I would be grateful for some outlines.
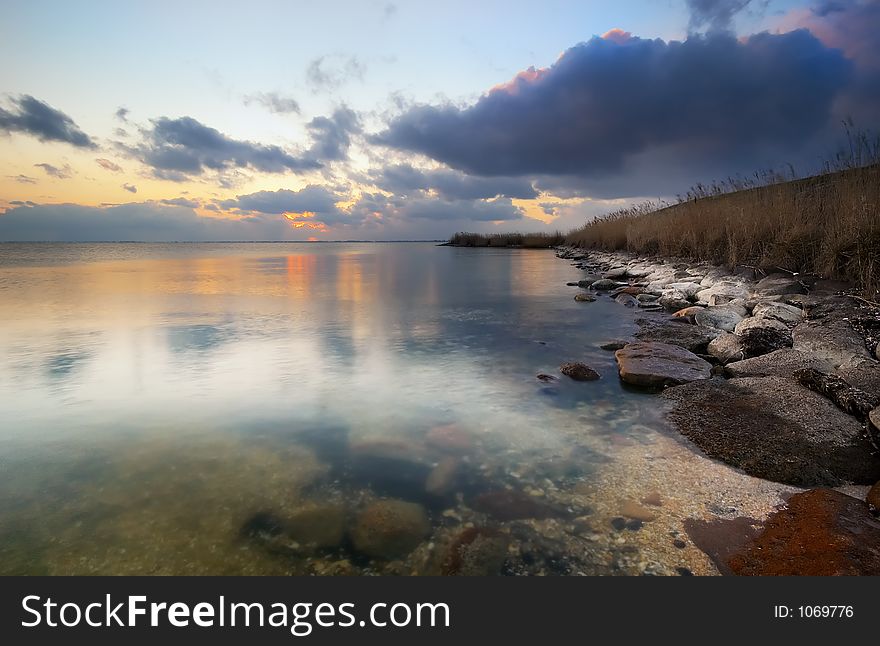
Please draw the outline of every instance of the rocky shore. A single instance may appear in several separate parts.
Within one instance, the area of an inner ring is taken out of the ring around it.
[[[808,490],[792,494],[786,505],[764,521],[746,517],[707,521],[693,519],[685,524],[693,541],[711,557],[721,573],[758,574],[880,574],[880,455],[880,363],[877,358],[880,329],[880,306],[859,297],[849,285],[781,271],[769,274],[753,267],[726,268],[682,261],[562,248],[557,253],[587,274],[570,286],[580,288],[573,298],[587,304],[608,297],[637,312],[635,338],[612,343],[621,381],[631,386],[655,391],[669,405],[668,422],[705,454],[757,478]],[[849,485],[872,485],[864,501],[839,491]]]

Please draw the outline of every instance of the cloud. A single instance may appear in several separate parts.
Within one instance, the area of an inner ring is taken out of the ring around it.
[[[399,9],[397,5],[393,3],[386,3],[383,7],[382,12],[382,16],[384,20],[388,20],[395,16],[398,13]]]
[[[119,107],[114,114],[116,118],[120,121],[124,123],[128,123],[128,116],[130,113],[130,109],[123,107]]]
[[[66,164],[61,168],[55,166],[47,163],[38,163],[33,166],[41,168],[46,172],[46,174],[57,179],[67,179],[71,177],[73,173],[69,165]]]
[[[248,168],[259,172],[278,173],[287,171],[300,172],[321,168],[321,163],[314,158],[294,156],[277,145],[268,145],[233,139],[191,117],[172,118],[162,117],[152,121],[152,127],[145,131],[143,141],[136,146],[128,148],[129,152],[154,169],[157,177],[174,181],[182,181],[193,175],[200,175],[207,170],[218,171]]]
[[[319,116],[312,119],[306,126],[312,139],[313,143],[306,156],[318,162],[318,160],[336,161],[346,159],[351,142],[351,136],[361,132],[361,125],[358,115],[352,110],[343,106],[336,109],[330,117]]]
[[[126,183],[122,185],[123,189],[131,193],[137,193],[138,190],[136,186],[131,184]]]
[[[806,30],[780,34],[761,33],[741,40],[719,33],[692,37],[683,42],[639,39],[594,39],[566,50],[551,68],[525,70],[508,83],[494,88],[469,107],[449,105],[416,105],[391,120],[385,131],[368,138],[371,142],[424,155],[475,176],[548,175],[602,180],[625,173],[630,165],[640,165],[656,176],[682,168],[692,173],[712,167],[760,163],[781,151],[797,150],[812,137],[828,130],[834,102],[847,88],[853,65],[840,51],[826,47]]]
[[[12,106],[12,112],[0,107],[0,132],[16,132],[29,134],[44,142],[56,141],[67,143],[76,147],[85,148],[96,148],[96,145],[88,135],[82,131],[68,115],[29,95],[21,95],[11,100]]]
[[[485,199],[499,197],[505,197],[519,199],[534,199],[538,194],[530,181],[519,177],[484,177],[470,176],[458,171],[447,169],[420,170],[409,164],[387,165],[373,174],[373,180],[379,188],[393,193],[406,195],[416,192],[431,191],[444,200],[471,199]]]
[[[309,185],[297,191],[282,189],[275,191],[261,191],[236,197],[220,202],[220,206],[229,210],[234,209],[245,212],[255,212],[267,214],[276,214],[304,212],[321,213],[329,213],[336,210],[335,204],[344,197],[324,186]]]
[[[257,103],[263,106],[273,113],[282,114],[299,114],[301,110],[298,102],[293,98],[281,95],[276,92],[269,92],[267,93],[258,93],[245,96],[244,101],[245,105],[249,105],[253,103]]]
[[[191,208],[199,208],[201,205],[199,201],[182,197],[160,200],[160,204],[171,206],[177,206]]]
[[[104,169],[111,172],[122,172],[122,167],[108,159],[104,158],[96,158],[96,163]]]
[[[750,4],[752,0],[685,0],[690,13],[688,28],[689,32],[696,32],[705,27],[712,32],[731,32],[733,27],[733,18]]]
[[[15,176],[6,176],[9,178],[19,183],[26,184],[37,184],[37,179],[32,177],[21,174]]]
[[[313,89],[323,91],[333,91],[352,80],[362,80],[367,68],[356,56],[328,55],[313,59],[308,65],[306,71],[306,80]]]

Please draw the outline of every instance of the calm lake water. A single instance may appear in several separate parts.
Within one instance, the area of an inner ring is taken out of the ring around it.
[[[507,573],[514,574],[638,573],[629,566],[647,559],[661,571],[674,573],[679,551],[653,548],[639,521],[623,531],[607,522],[616,512],[605,503],[645,470],[656,442],[667,442],[653,396],[623,390],[616,376],[613,355],[597,346],[633,332],[632,313],[607,298],[586,304],[573,301],[574,289],[564,285],[582,274],[550,251],[454,249],[426,243],[344,244],[0,244],[0,573],[359,574]],[[558,374],[561,362],[586,361],[603,375],[600,381],[580,384]],[[379,499],[414,503],[371,520],[362,516]],[[548,384],[535,378],[540,372],[562,377]],[[611,468],[618,485],[602,480]]]

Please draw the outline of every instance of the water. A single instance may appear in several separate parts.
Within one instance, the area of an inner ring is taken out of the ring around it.
[[[659,545],[681,518],[662,519],[622,531],[606,522],[630,485],[642,491],[646,472],[663,488],[650,460],[682,460],[695,470],[693,451],[664,435],[656,397],[624,390],[616,377],[613,355],[597,345],[633,332],[632,313],[607,298],[588,304],[576,303],[566,283],[580,273],[549,251],[456,249],[424,243],[352,244],[0,244],[0,573],[217,574],[400,573],[607,573],[637,566],[643,551],[657,567],[671,571],[684,557]],[[380,558],[355,537],[359,513],[380,498],[420,504],[430,525],[397,554]],[[586,361],[604,376],[598,383],[540,382],[536,373],[556,375],[562,361]],[[430,492],[425,479],[439,468],[453,474]],[[693,554],[687,564],[695,570],[703,562]]]

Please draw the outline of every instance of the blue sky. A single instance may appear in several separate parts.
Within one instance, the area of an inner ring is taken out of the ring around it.
[[[65,3],[34,1],[0,3],[0,111],[0,239],[119,238],[119,218],[133,218],[156,238],[322,239],[444,237],[456,230],[541,230],[574,227],[585,219],[640,199],[673,196],[697,181],[795,160],[804,169],[831,150],[840,118],[855,115],[869,128],[877,114],[872,59],[877,50],[876,1],[646,0],[627,2],[93,2]],[[717,115],[728,106],[760,123],[744,132],[736,114]],[[700,129],[699,137],[681,127],[689,123]],[[747,38],[766,31],[765,41]]]

